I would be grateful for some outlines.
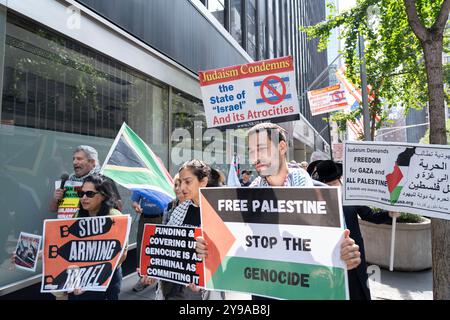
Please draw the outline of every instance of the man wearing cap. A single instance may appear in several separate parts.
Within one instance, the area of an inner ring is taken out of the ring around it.
[[[364,243],[359,226],[358,215],[364,220],[378,224],[392,222],[392,217],[399,217],[398,213],[389,212],[385,211],[375,212],[370,208],[366,206],[343,206],[344,217],[346,225],[359,248],[361,255],[361,264],[355,269],[348,271],[349,288],[350,300],[370,300],[371,298],[368,283],[367,267],[365,259],[365,254]],[[342,164],[329,160],[322,160],[317,163],[312,178],[331,186],[342,187],[341,179],[342,175]]]
[[[243,171],[242,172],[242,179],[241,177],[240,182],[242,187],[246,187],[250,186],[251,182],[250,180],[251,176],[251,171],[245,170]]]

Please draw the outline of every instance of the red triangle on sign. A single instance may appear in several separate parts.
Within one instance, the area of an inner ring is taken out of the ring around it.
[[[388,187],[389,192],[391,193],[402,179],[403,177],[402,171],[400,169],[397,164],[396,162],[395,165],[393,172],[387,175],[386,174],[386,179]]]
[[[221,264],[221,263],[236,240],[234,236],[211,205],[206,199],[202,193],[201,196],[201,202],[202,228],[204,233],[204,237],[208,245],[208,255],[205,261],[205,284],[208,283]]]

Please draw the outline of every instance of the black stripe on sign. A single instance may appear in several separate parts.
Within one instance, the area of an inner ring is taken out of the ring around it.
[[[259,223],[267,224],[308,225],[312,226],[333,227],[340,227],[338,192],[336,188],[301,188],[287,187],[285,188],[212,188],[200,189],[203,195],[221,218],[225,222]],[[321,205],[325,214],[316,214],[319,203]],[[241,203],[247,204],[247,212],[237,207]]]

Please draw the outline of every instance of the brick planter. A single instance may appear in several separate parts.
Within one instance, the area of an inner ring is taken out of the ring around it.
[[[425,221],[418,223],[397,223],[396,230],[396,238],[394,258],[394,270],[401,271],[418,271],[428,269],[432,267],[431,252],[431,221],[424,217]],[[366,258],[368,265],[372,264],[389,269],[390,260],[390,254],[391,234],[392,226],[384,224],[375,224],[359,219],[361,231],[363,236],[366,254]]]

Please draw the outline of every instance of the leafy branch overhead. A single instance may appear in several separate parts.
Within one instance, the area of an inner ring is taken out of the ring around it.
[[[360,34],[364,37],[367,80],[375,97],[370,103],[372,137],[375,129],[381,125],[382,121],[387,119],[387,113],[393,106],[406,112],[411,108],[422,109],[428,101],[427,92],[427,78],[423,48],[420,41],[413,32],[410,26],[404,1],[394,0],[359,0],[354,8],[336,15],[331,13],[326,20],[310,27],[302,27],[301,30],[307,33],[309,39],[319,38],[319,50],[326,50],[332,29],[340,28],[340,38],[345,40],[342,52],[346,67],[346,76],[354,83],[360,87],[358,39]],[[417,13],[422,24],[427,28],[432,28],[439,16],[443,0],[421,0],[416,2]],[[354,120],[361,112],[355,112],[345,115],[341,111],[333,116],[332,121]],[[375,114],[382,119],[379,123],[375,123]],[[449,39],[448,34],[444,40],[447,48]],[[332,13],[335,13],[335,8],[329,3]],[[450,81],[447,75],[446,82]],[[341,128],[344,126],[338,123]]]

